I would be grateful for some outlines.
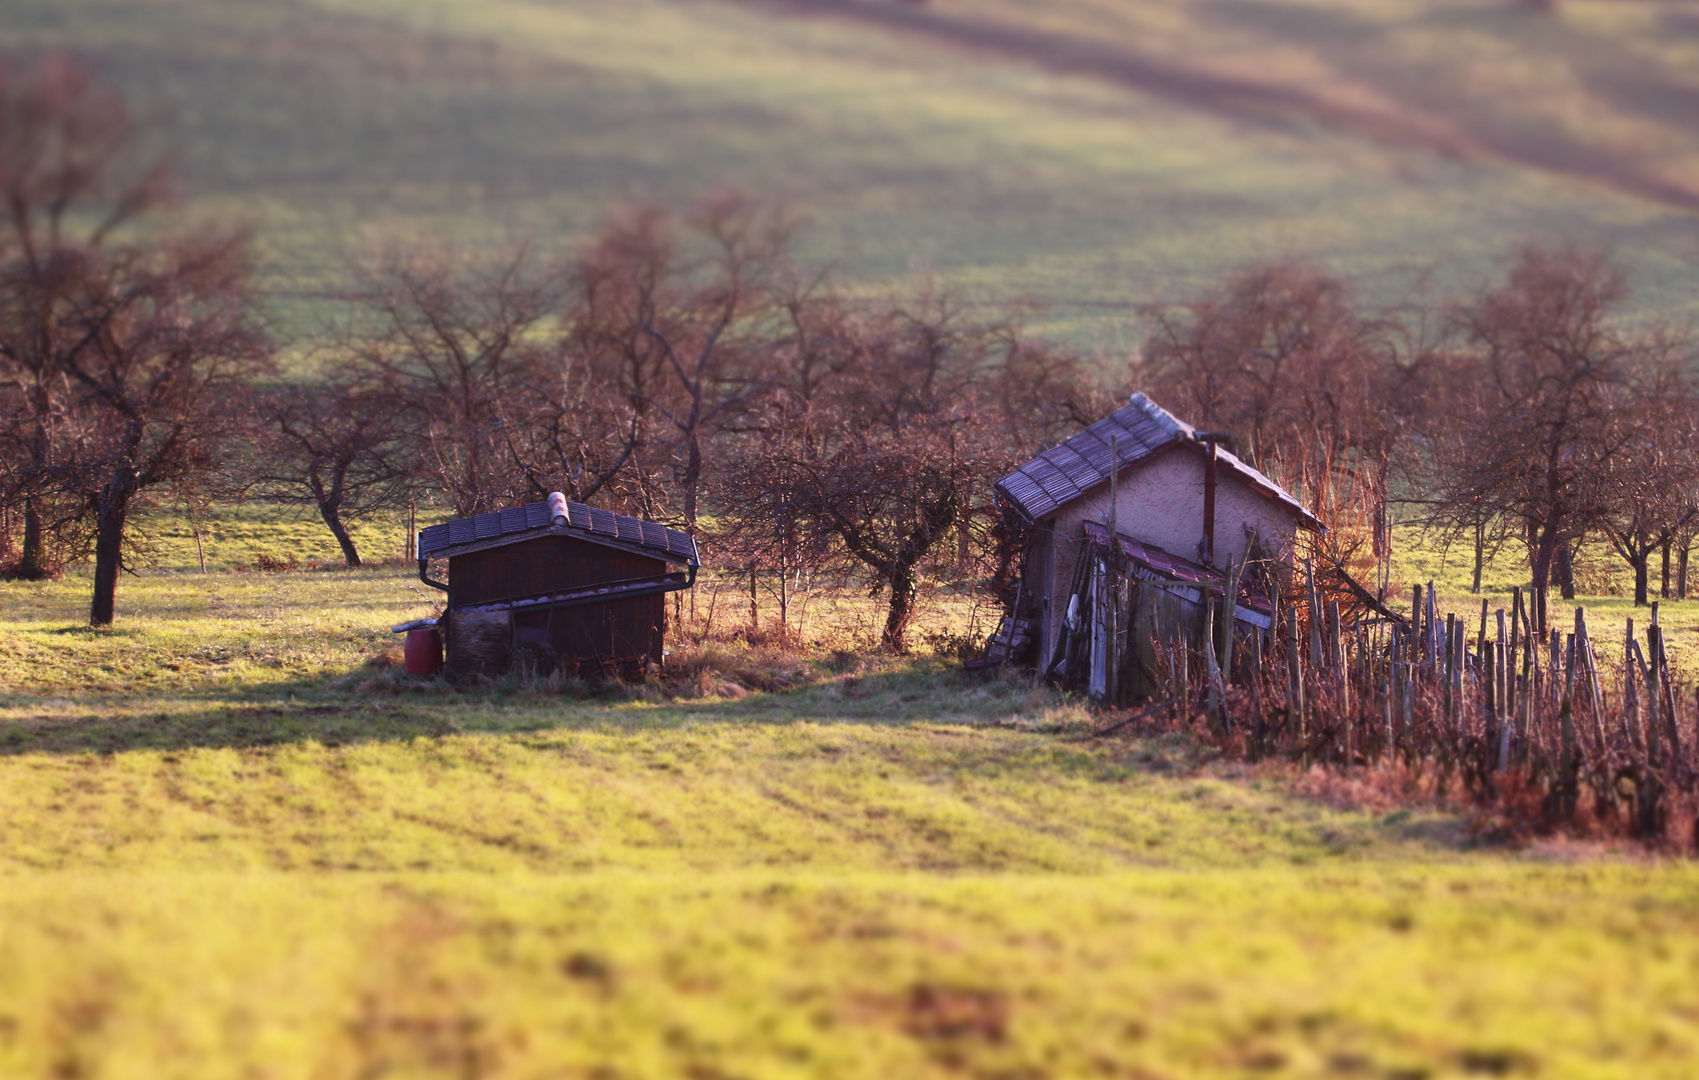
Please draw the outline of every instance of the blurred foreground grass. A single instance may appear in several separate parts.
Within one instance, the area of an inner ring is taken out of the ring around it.
[[[1412,1076],[1690,1077],[1697,1044],[1693,875],[1683,868],[1451,866],[1374,863],[1307,871],[1278,868],[1122,871],[1088,876],[772,870],[636,874],[47,873],[9,882],[0,897],[0,996],[8,1026],[0,1062],[9,1075],[306,1077],[713,1076],[1087,1077]]]
[[[684,698],[657,688],[556,693],[517,680],[474,691],[406,680],[369,660],[394,647],[386,626],[423,609],[404,570],[267,574],[154,570],[124,582],[116,630],[80,629],[87,581],[0,585],[0,1076],[39,1077],[1185,1077],[1689,1076],[1699,1053],[1699,870],[1554,843],[1519,852],[1476,848],[1464,823],[1438,813],[1341,811],[1295,796],[1282,776],[1205,762],[1182,740],[1090,741],[1080,707],[1019,680],[974,681],[945,660],[820,655],[780,694],[707,679]],[[760,664],[743,646],[674,644],[680,664]]]

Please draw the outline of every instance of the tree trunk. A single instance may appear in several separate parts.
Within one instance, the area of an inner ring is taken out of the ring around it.
[[[1546,610],[1547,596],[1546,592],[1533,588],[1530,583],[1528,598],[1527,616],[1532,634],[1543,636],[1546,622]]]
[[[1650,549],[1638,549],[1637,557],[1630,560],[1632,566],[1634,570],[1635,584],[1634,589],[1634,605],[1640,607],[1649,605],[1648,586],[1650,554]]]
[[[702,455],[699,441],[693,431],[687,440],[687,454],[686,467],[681,478],[681,485],[684,494],[683,507],[687,533],[694,536],[696,532],[698,505],[698,488],[702,471]]]
[[[882,638],[883,645],[893,653],[902,653],[906,651],[906,631],[913,615],[917,589],[912,564],[902,563],[893,571],[888,582],[890,589],[890,599],[887,618]]]
[[[17,567],[17,577],[23,580],[41,580],[50,576],[46,562],[44,529],[39,507],[34,498],[26,500],[23,512],[23,523],[24,527],[22,549]]]
[[[347,568],[359,568],[363,564],[344,523],[340,520],[340,509],[345,497],[345,479],[349,461],[337,461],[333,466],[330,484],[327,488],[319,472],[317,462],[310,466],[307,475],[307,484],[315,499],[315,503],[322,519],[338,542]]]
[[[1573,601],[1575,594],[1572,545],[1565,539],[1558,548],[1556,554],[1556,570],[1562,599]]]
[[[1685,546],[1678,551],[1677,574],[1677,598],[1681,600],[1687,600],[1687,579],[1688,561],[1690,549]]]
[[[1671,595],[1671,558],[1672,540],[1666,536],[1663,540],[1661,546],[1661,577],[1660,598],[1669,599]]]
[[[318,507],[323,520],[338,542],[347,568],[360,568],[362,563],[356,547],[344,523],[340,520],[339,509],[336,505],[321,502]]]
[[[1550,588],[1553,565],[1556,557],[1558,545],[1555,535],[1548,533],[1540,536],[1533,550],[1532,571],[1532,589],[1539,602],[1537,606],[1538,615],[1536,629],[1543,636],[1546,631],[1546,598]]]
[[[1484,561],[1485,529],[1484,525],[1477,524],[1475,528],[1474,545],[1474,561],[1472,583],[1470,592],[1477,595],[1481,590]]]
[[[130,492],[113,492],[109,490],[103,496],[96,510],[97,526],[93,591],[90,614],[90,624],[96,626],[109,626],[114,621],[116,583],[120,572],[123,541]]]
[[[757,567],[752,562],[749,568],[749,599],[750,627],[752,631],[758,630],[759,624],[757,580]]]

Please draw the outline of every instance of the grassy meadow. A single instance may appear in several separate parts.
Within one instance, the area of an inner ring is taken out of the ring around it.
[[[705,575],[665,680],[606,689],[518,677],[471,689],[400,675],[392,624],[429,614],[437,596],[392,562],[404,539],[398,519],[355,528],[371,568],[339,572],[329,534],[302,509],[214,507],[197,528],[163,509],[141,521],[136,574],[120,581],[116,627],[86,628],[87,567],[53,583],[0,583],[0,1077],[81,1078],[926,1078],[1690,1078],[1699,1053],[1699,871],[1690,862],[1556,839],[1507,848],[1443,808],[1386,805],[1369,786],[1216,762],[1179,737],[1094,739],[1082,704],[1017,678],[974,679],[929,645],[985,626],[974,597],[936,586],[912,658],[874,656],[875,604],[844,592],[801,598],[803,656],[749,644],[740,582]],[[1138,344],[1140,306],[1185,297],[1252,259],[1313,256],[1380,305],[1471,286],[1527,239],[1613,244],[1634,277],[1636,318],[1690,320],[1699,237],[1699,13],[1657,0],[1566,0],[1545,16],[1501,0],[624,0],[0,0],[0,51],[69,47],[128,95],[179,164],[186,218],[255,226],[274,328],[287,340],[336,318],[345,265],[399,244],[567,251],[622,201],[685,205],[727,187],[790,207],[809,223],[800,252],[860,290],[936,280],[984,306],[1031,305],[1033,325],[1120,363]],[[1475,615],[1464,553],[1400,534],[1395,582],[1439,581],[1443,608]],[[1635,613],[1597,559],[1583,598],[1602,642]],[[1699,671],[1699,599],[1665,606],[1677,668]],[[1489,605],[1505,606],[1522,570],[1507,556],[1486,575]],[[257,573],[260,557],[296,560],[295,572]]]
[[[306,0],[282,5],[214,0],[7,0],[0,47],[72,47],[134,97],[180,164],[188,216],[256,225],[280,331],[302,335],[333,316],[344,264],[400,243],[496,248],[526,238],[542,256],[570,247],[621,201],[653,198],[681,207],[725,187],[789,206],[808,223],[802,253],[856,287],[881,290],[932,277],[982,305],[1032,304],[1034,326],[1117,357],[1137,343],[1140,304],[1184,299],[1231,268],[1256,259],[1310,255],[1349,279],[1375,304],[1475,285],[1513,245],[1533,239],[1613,244],[1633,271],[1641,315],[1691,316],[1699,134],[1690,122],[1699,92],[1690,11],[1650,0],[1567,0],[1548,18],[1504,0],[1067,0],[1038,5],[990,0],[933,0],[922,9],[883,0],[633,0],[613,6],[580,0]]]
[[[943,657],[882,658],[846,648],[781,660],[739,641],[672,639],[680,679],[609,690],[518,678],[471,690],[398,674],[388,625],[429,610],[405,569],[239,571],[256,551],[329,559],[307,522],[255,508],[214,514],[207,575],[168,519],[155,522],[157,565],[122,583],[117,627],[84,629],[85,572],[52,583],[0,585],[0,1075],[27,1077],[861,1077],[1681,1077],[1699,1055],[1699,869],[1563,840],[1502,849],[1454,814],[1347,798],[1350,789],[1208,760],[1181,738],[1095,739],[1082,706],[1023,680],[971,678]],[[946,597],[931,618],[959,625],[969,611]]]

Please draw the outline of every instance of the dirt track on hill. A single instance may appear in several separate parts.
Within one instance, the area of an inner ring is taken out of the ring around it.
[[[835,18],[925,38],[958,48],[985,52],[1060,72],[1098,78],[1245,122],[1288,125],[1306,121],[1396,147],[1463,159],[1497,159],[1571,180],[1593,184],[1683,210],[1699,211],[1699,188],[1635,168],[1606,149],[1552,138],[1523,137],[1470,127],[1387,97],[1377,86],[1352,85],[1356,101],[1347,101],[1287,83],[1225,74],[1109,44],[1027,28],[960,20],[902,0],[747,0],[752,4],[791,14]]]

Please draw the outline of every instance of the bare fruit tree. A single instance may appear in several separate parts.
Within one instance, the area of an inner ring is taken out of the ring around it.
[[[1396,328],[1360,310],[1346,285],[1303,262],[1281,262],[1231,275],[1220,287],[1179,308],[1157,308],[1148,315],[1152,334],[1142,359],[1149,390],[1200,425],[1233,431],[1236,453],[1265,471],[1285,463],[1287,473],[1315,472],[1358,455],[1382,459],[1393,436],[1393,415],[1385,408],[1388,384],[1396,374]]]
[[[1625,334],[1611,319],[1626,294],[1625,276],[1604,254],[1592,250],[1531,248],[1522,252],[1502,285],[1456,311],[1456,330],[1465,361],[1458,369],[1459,384],[1447,400],[1442,421],[1446,452],[1431,463],[1429,500],[1436,513],[1453,521],[1502,519],[1527,542],[1537,624],[1544,627],[1544,598],[1560,554],[1601,521],[1609,508],[1607,475],[1626,444],[1617,411],[1633,398],[1633,384],[1648,363],[1660,357],[1664,345],[1654,338]]]
[[[67,290],[74,288],[90,261],[108,252],[130,224],[166,200],[171,184],[161,159],[149,151],[142,132],[123,102],[69,57],[51,53],[28,70],[0,62],[0,201],[6,209],[0,232],[0,456],[0,504],[18,513],[23,527],[22,546],[11,572],[28,580],[52,575],[66,558],[86,551],[86,518],[54,483],[70,425],[73,395],[62,366],[67,354],[86,345],[65,327]]]
[[[624,361],[606,369],[620,379],[619,390],[639,415],[633,418],[633,431],[644,431],[649,448],[664,452],[679,502],[678,510],[685,530],[695,532],[711,465],[711,450],[718,427],[773,385],[769,347],[773,323],[781,317],[780,300],[792,274],[787,252],[792,227],[783,217],[737,199],[720,199],[707,204],[681,223],[655,207],[640,208],[613,223],[578,263],[574,336],[596,342],[596,348]]]
[[[362,559],[346,524],[351,519],[399,504],[411,478],[398,400],[387,388],[359,378],[333,376],[283,385],[264,395],[258,407],[267,429],[253,473],[268,494],[284,500],[310,503],[335,538],[348,568],[361,567]]]
[[[806,348],[792,353],[790,374],[757,434],[733,463],[725,497],[730,514],[747,522],[756,536],[769,527],[826,544],[863,570],[887,600],[882,646],[895,652],[905,649],[925,566],[941,552],[985,498],[985,488],[1015,456],[996,434],[994,389],[997,371],[1008,360],[997,335],[970,322],[948,299],[927,296],[911,304],[831,314]]]
[[[1235,452],[1295,491],[1329,524],[1329,531],[1310,537],[1323,560],[1372,574],[1383,590],[1390,569],[1391,543],[1388,476],[1404,423],[1397,387],[1405,380],[1406,332],[1396,321],[1362,310],[1346,284],[1306,262],[1285,261],[1237,272],[1191,304],[1149,312],[1150,335],[1141,360],[1147,390],[1200,426],[1231,432]]]
[[[1634,572],[1634,604],[1646,606],[1650,598],[1650,565],[1654,554],[1665,552],[1665,577],[1668,571],[1668,550],[1699,521],[1699,424],[1694,417],[1699,398],[1686,371],[1692,350],[1672,341],[1663,357],[1647,358],[1612,412],[1610,437],[1614,448],[1594,482],[1600,484],[1598,529]],[[1667,579],[1659,592],[1667,595]]]
[[[618,390],[617,379],[607,379],[596,361],[606,358],[577,351],[569,339],[551,356],[539,360],[516,395],[501,400],[497,406],[498,426],[512,467],[531,497],[540,498],[557,489],[575,501],[605,500],[647,512],[660,501],[657,489],[640,456],[648,441],[643,412]]]
[[[244,398],[267,362],[267,347],[258,329],[248,289],[250,266],[246,236],[240,234],[185,238],[85,260],[59,283],[63,298],[60,328],[75,345],[61,350],[56,361],[73,391],[73,423],[63,456],[52,469],[54,485],[77,499],[93,523],[95,561],[90,623],[105,626],[114,620],[117,578],[124,565],[126,531],[133,508],[155,488],[192,481],[220,468],[226,449],[245,433],[248,421]]]
[[[363,273],[353,295],[358,308],[353,329],[342,345],[353,365],[394,394],[411,443],[414,466],[420,476],[440,490],[457,515],[466,516],[493,510],[525,497],[528,481],[514,466],[503,426],[513,405],[524,397],[546,355],[553,283],[548,274],[537,273],[527,252],[520,250],[492,262],[453,253],[391,255],[376,269]]]

